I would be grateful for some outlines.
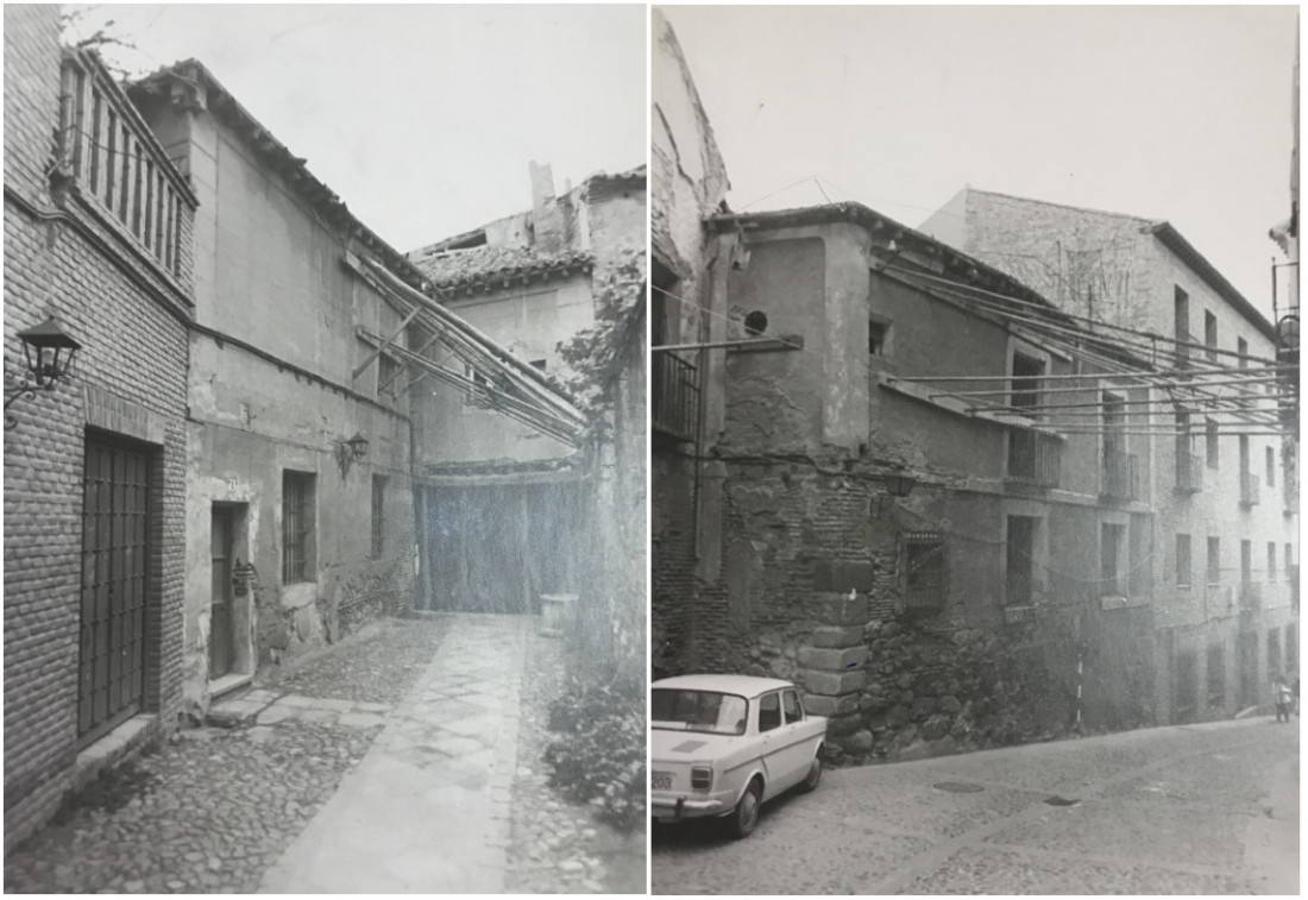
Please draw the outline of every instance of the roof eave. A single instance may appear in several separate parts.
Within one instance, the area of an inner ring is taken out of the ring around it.
[[[987,280],[1005,287],[1006,291],[1019,297],[1056,309],[1043,295],[1009,275],[928,235],[857,202],[849,201],[837,203],[767,212],[714,214],[706,220],[709,228],[720,233],[733,230],[738,225],[777,228],[838,222],[849,222],[865,228],[892,232],[895,240],[909,239],[933,250],[957,267],[965,267],[985,276]]]
[[[1169,222],[1165,220],[1146,226],[1144,231],[1157,237],[1165,246],[1179,257],[1223,298],[1233,306],[1273,342],[1277,339],[1274,325],[1246,298]]]

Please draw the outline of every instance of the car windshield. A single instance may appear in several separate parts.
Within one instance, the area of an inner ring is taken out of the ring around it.
[[[745,734],[747,701],[741,696],[712,691],[662,688],[652,691],[652,719],[654,728],[683,730],[734,735]]]

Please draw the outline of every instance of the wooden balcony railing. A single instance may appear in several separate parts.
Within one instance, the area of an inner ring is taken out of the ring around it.
[[[1107,449],[1104,454],[1101,492],[1103,496],[1116,499],[1133,500],[1138,499],[1138,472],[1137,457],[1133,454]]]
[[[651,416],[653,429],[681,441],[694,441],[697,433],[700,389],[697,370],[695,365],[667,351],[651,353],[652,390],[651,395]]]
[[[59,142],[62,173],[78,187],[80,196],[102,215],[113,221],[169,274],[178,278],[182,269],[182,217],[195,209],[197,201],[186,180],[169,159],[156,137],[93,52],[68,48],[63,57]]]

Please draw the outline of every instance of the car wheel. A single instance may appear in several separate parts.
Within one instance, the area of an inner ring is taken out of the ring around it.
[[[730,819],[730,827],[732,835],[738,839],[747,837],[752,833],[758,823],[761,801],[761,787],[758,781],[754,780],[749,785],[739,801]]]
[[[818,785],[821,779],[822,773],[822,765],[820,751],[814,758],[812,762],[808,773],[805,778],[801,783],[800,790],[805,793],[813,791]]]

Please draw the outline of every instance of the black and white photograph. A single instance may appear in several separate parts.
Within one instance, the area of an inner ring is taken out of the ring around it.
[[[642,5],[420,6],[302,5],[6,6],[4,10],[4,890],[17,893],[643,893],[647,890],[646,117],[647,10]]]
[[[651,22],[651,706],[651,888],[655,894],[1299,894],[1298,7],[654,6]]]

